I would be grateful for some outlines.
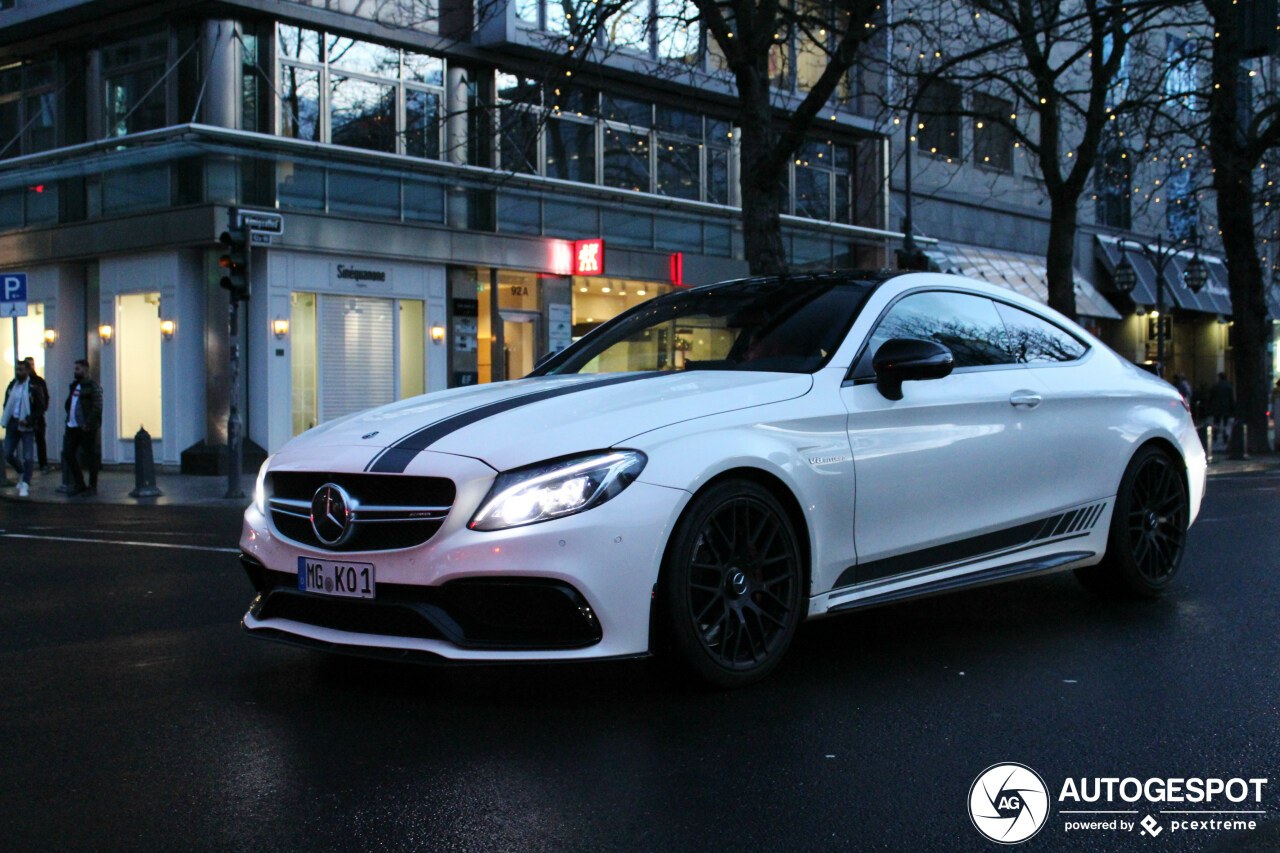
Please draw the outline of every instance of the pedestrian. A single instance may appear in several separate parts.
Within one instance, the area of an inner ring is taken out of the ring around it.
[[[1220,372],[1218,382],[1210,389],[1210,413],[1212,417],[1215,434],[1221,436],[1223,441],[1227,440],[1227,429],[1235,411],[1235,404],[1234,389],[1225,372]]]
[[[1184,401],[1189,408],[1191,404],[1192,392],[1191,386],[1185,374],[1179,373],[1175,375],[1174,385],[1183,397]]]
[[[70,495],[87,497],[97,495],[98,473],[96,446],[97,434],[101,425],[103,410],[103,396],[101,387],[90,375],[89,362],[85,359],[77,359],[74,364],[74,379],[70,385],[69,394],[64,405],[67,415],[67,423],[63,446],[63,462],[71,474]],[[81,451],[84,456],[89,475],[87,486],[79,457]]]
[[[17,487],[19,497],[28,497],[35,456],[33,426],[36,418],[41,415],[47,407],[47,396],[42,396],[39,386],[31,382],[25,361],[15,364],[15,377],[6,388],[3,413],[0,419],[5,429],[4,451],[6,459],[19,473],[21,478]],[[20,441],[23,457],[19,459],[17,454]]]
[[[46,435],[46,414],[42,412],[34,424],[33,430],[40,473],[48,473],[50,469],[48,462]],[[28,356],[23,360],[27,365],[30,381],[41,389],[44,400],[49,401],[48,387],[45,379],[39,376],[36,370],[34,357]]]

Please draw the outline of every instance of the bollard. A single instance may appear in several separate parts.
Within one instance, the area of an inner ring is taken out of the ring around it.
[[[1212,425],[1207,423],[1197,427],[1197,434],[1204,450],[1207,463],[1211,463],[1213,459],[1213,451],[1214,431]]]
[[[140,498],[161,496],[163,493],[157,488],[151,435],[141,426],[135,437],[135,488],[129,493],[130,497]]]
[[[1228,458],[1234,460],[1241,460],[1249,458],[1247,449],[1248,445],[1248,425],[1236,420],[1230,433],[1228,448]]]

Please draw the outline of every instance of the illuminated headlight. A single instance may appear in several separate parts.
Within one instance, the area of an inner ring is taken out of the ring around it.
[[[265,479],[271,458],[272,457],[268,457],[261,466],[257,475],[254,492],[254,505],[261,514],[266,514]]]
[[[638,476],[648,460],[640,451],[615,451],[541,464],[500,474],[480,508],[468,525],[473,530],[490,531],[539,522],[576,513],[598,505],[617,495]]]

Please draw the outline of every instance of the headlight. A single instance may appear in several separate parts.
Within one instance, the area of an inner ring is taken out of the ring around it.
[[[268,457],[261,466],[257,475],[254,493],[254,503],[257,509],[261,514],[266,515],[265,479],[271,457]]]
[[[612,452],[545,463],[500,474],[480,508],[468,525],[470,529],[485,531],[503,529],[552,519],[579,512],[600,504],[617,495],[638,476],[648,460],[642,452],[629,450]]]

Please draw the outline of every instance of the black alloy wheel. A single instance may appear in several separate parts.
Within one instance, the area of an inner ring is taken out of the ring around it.
[[[795,532],[785,510],[768,490],[748,480],[723,481],[695,497],[681,519],[668,551],[660,591],[665,627],[679,657],[696,676],[717,687],[740,687],[763,677],[775,667],[792,640],[806,600],[801,552]]]
[[[1189,516],[1188,495],[1182,470],[1166,452],[1149,445],[1140,449],[1127,468],[1118,490],[1109,533],[1107,551],[1102,562],[1095,566],[1077,570],[1077,575],[1086,587],[1096,592],[1130,597],[1151,598],[1159,596],[1169,584],[1179,568],[1185,549]]]

